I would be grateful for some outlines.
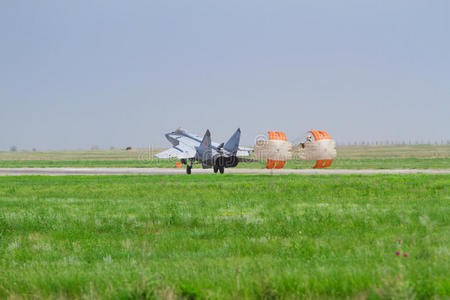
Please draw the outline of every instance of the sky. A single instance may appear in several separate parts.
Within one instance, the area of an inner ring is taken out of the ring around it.
[[[181,127],[202,135],[209,128],[216,142],[226,141],[239,126],[242,131],[241,144],[252,145],[256,136],[271,130],[283,130],[291,141],[297,139],[311,129],[327,130],[338,142],[389,140],[435,141],[450,140],[450,0],[421,1],[409,0],[386,1],[376,0],[320,1],[187,0],[119,1],[107,0],[47,1],[0,1],[0,150],[7,151],[13,144],[20,149],[50,150],[125,147],[169,146],[163,134]]]

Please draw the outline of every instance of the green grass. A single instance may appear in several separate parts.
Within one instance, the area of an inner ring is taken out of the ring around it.
[[[109,167],[164,168],[174,168],[177,160],[164,160],[156,159],[153,155],[164,149],[135,149],[131,151],[117,150],[74,151],[32,152],[0,152],[0,168],[41,167]],[[337,147],[338,156],[333,162],[331,168],[344,169],[450,169],[450,145],[386,145],[384,146],[343,146]],[[289,161],[285,168],[302,169],[311,168],[316,161]],[[240,163],[237,168],[265,168],[266,162]]]
[[[0,298],[150,298],[364,298],[449,298],[450,294],[450,228],[449,223],[450,175],[312,176],[295,176],[194,175],[190,176],[58,176],[0,177]]]
[[[123,167],[146,168],[174,168],[177,160],[146,160],[142,161],[138,160],[75,160],[69,161],[57,160],[53,161],[45,160],[4,160],[0,162],[0,168],[18,168],[29,167],[36,168],[59,167],[74,167],[78,168],[89,167]],[[391,158],[387,159],[335,159],[329,169],[450,169],[450,158],[402,158],[394,159]],[[313,161],[288,161],[285,168],[296,169],[305,169],[312,168],[316,162]],[[263,169],[267,164],[264,162],[252,162],[250,163],[241,163],[236,167],[243,168]],[[200,168],[201,166],[197,164],[195,167]]]

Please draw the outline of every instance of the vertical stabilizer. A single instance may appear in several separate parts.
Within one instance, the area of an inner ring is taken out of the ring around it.
[[[237,130],[226,143],[224,146],[224,148],[225,150],[234,154],[238,151],[240,141],[240,137],[241,131],[239,127]]]
[[[210,148],[211,146],[211,134],[209,130],[207,130],[203,138],[199,148]]]
[[[204,162],[212,159],[211,137],[210,131],[208,130],[207,130],[204,136],[200,145],[196,148],[197,152],[196,154],[197,158]]]

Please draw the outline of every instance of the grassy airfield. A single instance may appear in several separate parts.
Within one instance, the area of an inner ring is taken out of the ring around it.
[[[158,160],[153,155],[165,149],[136,149],[130,151],[118,150],[74,151],[34,152],[0,152],[0,168],[41,167],[140,167],[144,168],[159,167],[175,167],[176,160]],[[450,169],[450,145],[385,145],[383,146],[343,146],[337,147],[338,156],[330,168],[341,169]],[[314,161],[290,161],[286,164],[286,168],[299,169],[310,168],[314,165]],[[265,168],[265,162],[253,162],[251,163],[240,163],[237,168]]]
[[[44,176],[4,177],[0,179],[0,297],[53,298],[197,298],[384,298],[449,298],[450,294],[450,175],[298,176],[193,175],[189,176],[83,176],[49,177]]]

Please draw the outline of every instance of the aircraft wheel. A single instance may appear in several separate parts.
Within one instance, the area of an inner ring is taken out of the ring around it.
[[[191,174],[191,172],[192,166],[187,166],[186,171],[187,174]]]
[[[213,168],[215,174],[218,172],[219,168],[217,165],[214,165]]]
[[[226,169],[222,166],[220,167],[219,168],[220,174],[224,174],[224,169]]]

